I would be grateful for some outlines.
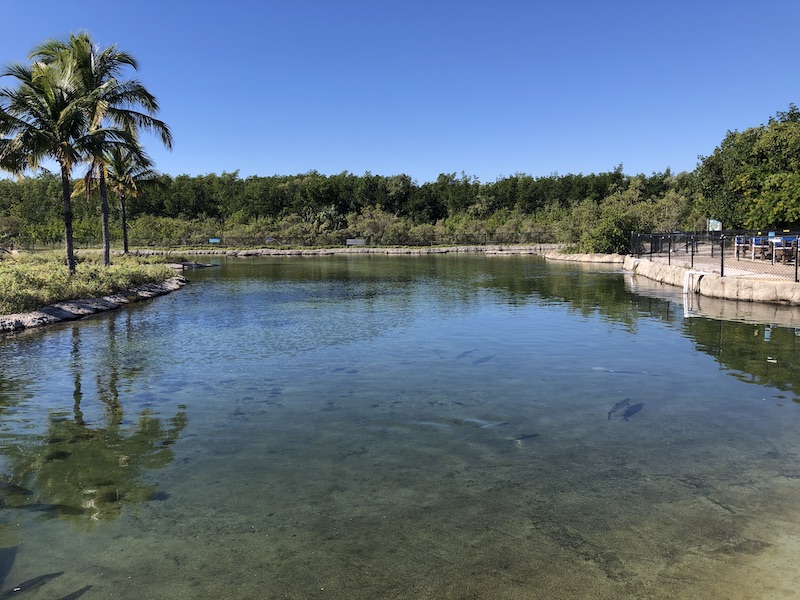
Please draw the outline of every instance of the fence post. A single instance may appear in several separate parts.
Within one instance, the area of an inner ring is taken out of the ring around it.
[[[695,243],[695,238],[691,237],[689,241],[690,241],[691,247],[691,268],[694,268]]]
[[[725,236],[721,234],[720,239],[720,276],[724,278],[724,248]],[[713,249],[713,244],[712,247]]]
[[[800,247],[800,238],[798,238],[798,241],[794,244],[795,256],[794,255],[795,275],[794,280],[797,284],[798,280],[798,247]]]
[[[668,265],[671,265],[672,243],[672,236],[671,234],[668,238]]]

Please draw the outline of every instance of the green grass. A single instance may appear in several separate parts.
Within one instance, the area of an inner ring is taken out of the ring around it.
[[[76,275],[70,277],[62,254],[53,252],[12,255],[4,254],[0,260],[0,315],[28,312],[59,301],[98,297],[125,290],[146,283],[163,281],[175,275],[174,271],[164,264],[148,264],[134,257],[113,257],[111,267],[102,266],[99,253],[80,254]]]

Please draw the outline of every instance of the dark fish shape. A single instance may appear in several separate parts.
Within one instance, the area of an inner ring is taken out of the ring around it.
[[[532,433],[530,434],[524,434],[517,437],[511,439],[510,441],[520,442],[522,441],[534,439],[540,436],[539,435],[538,433]]]
[[[456,357],[456,361],[464,358],[475,352],[478,349],[473,349],[462,352]]]
[[[1,588],[13,566],[16,556],[18,550],[16,546],[12,546],[14,547],[0,548],[0,586]]]
[[[64,574],[61,572],[55,572],[36,577],[26,581],[1,594],[0,595],[0,600],[14,596],[17,594],[23,593],[37,588],[51,580]]]
[[[630,398],[625,399],[617,402],[608,413],[608,420],[611,420],[611,416],[616,412],[621,409],[630,405]]]
[[[630,417],[634,415],[640,411],[643,407],[645,403],[638,403],[627,407],[622,416],[622,420],[629,421]]]
[[[54,518],[60,515],[84,515],[86,510],[81,507],[62,504],[53,504],[37,502],[20,508],[40,513],[46,517],[50,518]]]
[[[494,353],[493,355],[489,355],[478,359],[472,362],[472,365],[477,365],[485,363],[493,359],[496,355]]]
[[[93,587],[90,585],[88,585],[78,590],[60,598],[57,600],[76,600],[82,596]]]
[[[8,482],[0,482],[0,496],[4,497],[13,496],[28,497],[33,495],[32,491],[12,483]]]

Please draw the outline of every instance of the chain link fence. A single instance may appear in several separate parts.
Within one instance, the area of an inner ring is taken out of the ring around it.
[[[717,232],[685,233],[681,232],[650,234],[636,233],[631,234],[631,254],[639,258],[718,273],[722,276],[746,277],[756,279],[768,279],[798,281],[798,243],[800,232]]]

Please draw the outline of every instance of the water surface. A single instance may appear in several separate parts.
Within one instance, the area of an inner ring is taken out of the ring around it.
[[[540,257],[337,257],[222,260],[220,267],[194,272],[189,287],[153,302],[0,341],[0,515],[0,593],[34,579],[30,598],[58,598],[78,592],[84,598],[791,598],[799,582],[793,566],[800,530],[800,448],[796,330],[766,322],[738,322],[687,316],[674,290],[632,284],[620,271],[577,265],[547,265]]]

